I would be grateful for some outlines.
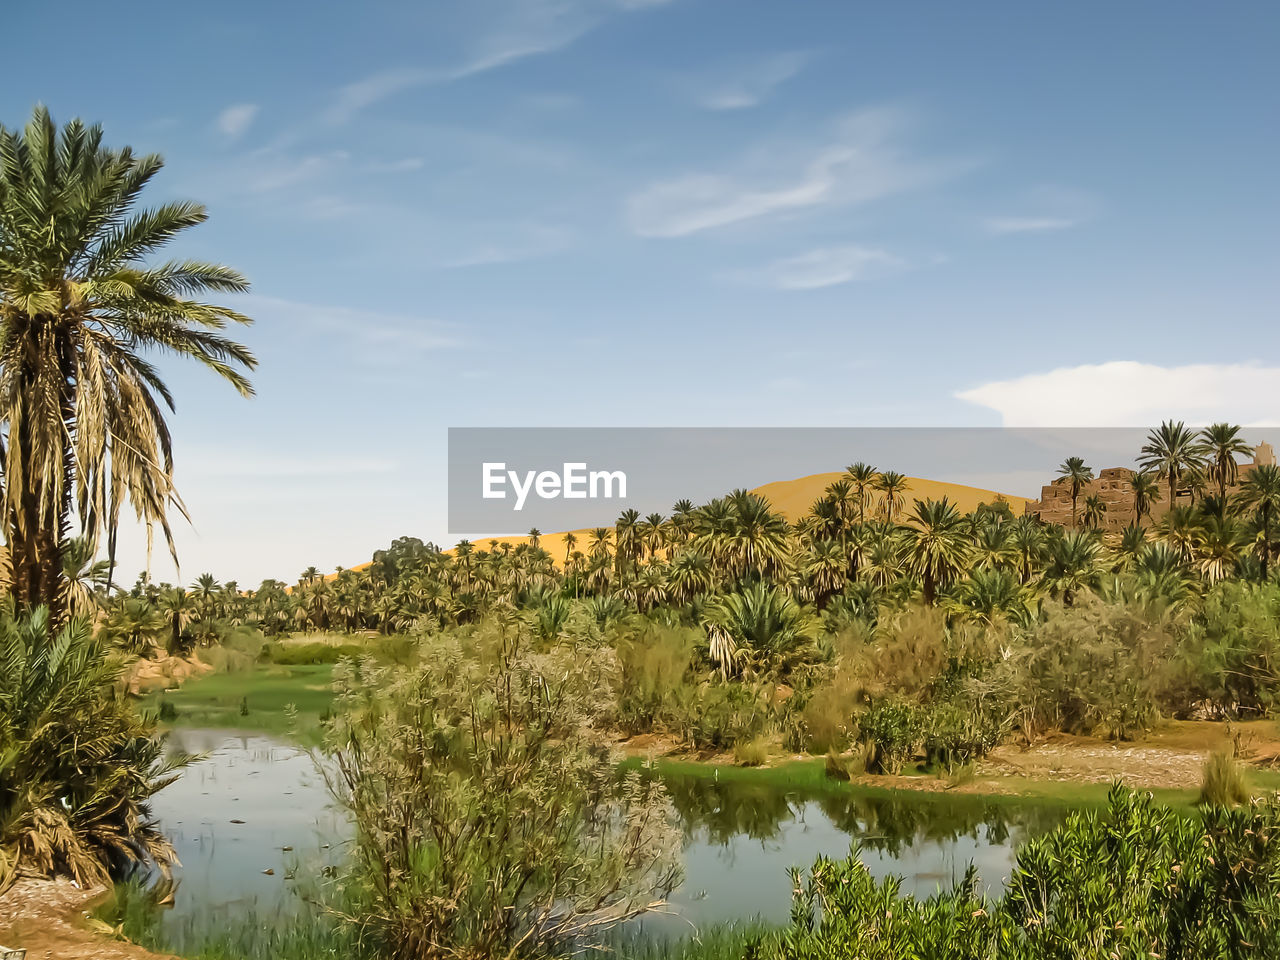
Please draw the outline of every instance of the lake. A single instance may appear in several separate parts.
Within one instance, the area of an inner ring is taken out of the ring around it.
[[[925,895],[960,878],[972,862],[986,887],[997,894],[1009,874],[1017,846],[1028,837],[1052,829],[1066,816],[1066,809],[1037,802],[996,801],[964,795],[845,790],[803,791],[682,776],[667,778],[667,785],[683,823],[685,882],[670,896],[670,915],[647,917],[638,924],[646,934],[682,935],[697,927],[733,920],[786,921],[790,899],[789,867],[808,867],[818,855],[845,856],[855,841],[874,876],[902,875],[904,891]],[[344,815],[332,805],[323,779],[309,753],[273,737],[217,731],[176,730],[170,738],[173,748],[207,755],[155,799],[154,810],[181,858],[173,906],[158,920],[175,941],[247,912],[269,923],[297,909],[301,893],[322,882],[325,869],[341,862],[348,830]]]

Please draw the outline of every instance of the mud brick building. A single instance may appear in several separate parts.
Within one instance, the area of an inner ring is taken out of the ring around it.
[[[1100,525],[1102,530],[1117,533],[1136,520],[1135,496],[1129,481],[1136,471],[1125,467],[1111,467],[1100,470],[1094,480],[1081,487],[1077,501],[1077,518],[1083,518],[1085,499],[1097,495],[1107,508]],[[1069,484],[1050,483],[1042,487],[1040,500],[1027,503],[1026,513],[1038,515],[1045,522],[1070,526],[1072,512],[1071,489]],[[1242,480],[1256,465],[1275,464],[1274,450],[1268,443],[1259,443],[1255,449],[1253,462],[1239,464],[1238,480]],[[1149,516],[1156,521],[1169,511],[1167,485],[1161,480],[1159,487],[1161,499],[1150,506]],[[1183,507],[1191,502],[1192,492],[1190,486],[1178,490],[1177,504]]]

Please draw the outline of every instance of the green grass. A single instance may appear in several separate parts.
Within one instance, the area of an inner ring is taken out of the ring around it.
[[[171,726],[194,728],[227,728],[310,738],[319,730],[321,717],[332,708],[332,664],[281,665],[259,664],[251,669],[191,679],[180,688],[150,695],[143,700],[144,708],[158,711],[162,698],[176,709],[178,715],[170,722]],[[291,705],[297,710],[296,730],[287,708]],[[247,713],[242,715],[241,704],[247,705]]]

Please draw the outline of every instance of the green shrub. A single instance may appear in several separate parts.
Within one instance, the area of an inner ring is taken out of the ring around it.
[[[923,725],[923,747],[927,761],[950,771],[957,767],[967,766],[987,755],[1001,740],[1005,732],[1003,723],[993,712],[964,697],[933,705],[926,714]]]
[[[354,659],[364,656],[369,652],[366,647],[355,644],[330,644],[321,642],[285,643],[274,641],[267,644],[265,650],[266,657],[272,664],[289,666],[300,665],[333,664],[342,659]]]
[[[613,663],[608,656],[562,647],[534,654],[521,626],[440,641],[413,671],[380,666],[367,659],[340,666],[334,673],[341,709],[327,741],[336,767],[334,793],[350,814],[356,833],[343,883],[344,911],[361,942],[389,960],[547,956],[557,947],[643,911],[670,890],[678,876],[680,836],[672,806],[661,783],[638,772],[620,779],[612,754],[592,743],[601,688]]]
[[[692,699],[685,703],[683,718],[685,739],[698,749],[722,750],[729,749],[737,743],[758,736],[768,722],[768,714],[756,691],[740,682],[712,682],[701,685]]]
[[[735,762],[742,766],[753,767],[760,766],[767,760],[769,747],[768,740],[762,736],[758,736],[752,739],[735,744],[733,751]]]
[[[1213,805],[1226,806],[1245,803],[1250,799],[1250,793],[1244,769],[1236,759],[1234,747],[1229,747],[1212,753],[1207,759],[1204,766],[1199,803],[1203,805]]]
[[[178,716],[178,711],[175,704],[162,695],[160,699],[158,710],[158,719],[162,722],[170,723],[176,720]]]
[[[876,702],[859,720],[859,737],[874,749],[868,767],[868,772],[891,775],[898,775],[907,761],[911,759],[920,743],[922,731],[921,715],[918,707],[906,700],[895,699]]]
[[[690,628],[669,628],[642,621],[634,627],[620,628],[615,645],[620,667],[617,693],[619,721],[627,732],[638,733],[682,727],[683,710],[696,694],[695,686],[690,682],[689,673],[700,632]]]
[[[174,860],[172,847],[150,816],[150,798],[173,780],[172,773],[185,761],[165,759],[162,738],[156,735],[154,715],[139,716],[128,699],[115,693],[124,666],[84,619],[73,619],[51,637],[47,609],[39,608],[28,618],[16,619],[6,611],[0,615],[0,864],[0,881],[15,865],[40,876],[69,876],[84,887],[108,881],[112,875],[149,860],[166,867]]]

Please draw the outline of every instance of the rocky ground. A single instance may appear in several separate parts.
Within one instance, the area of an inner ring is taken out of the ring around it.
[[[90,909],[105,893],[105,889],[82,890],[67,880],[53,881],[21,879],[0,898],[0,946],[27,949],[27,960],[171,960],[136,946],[114,939],[109,928],[89,916]]]

